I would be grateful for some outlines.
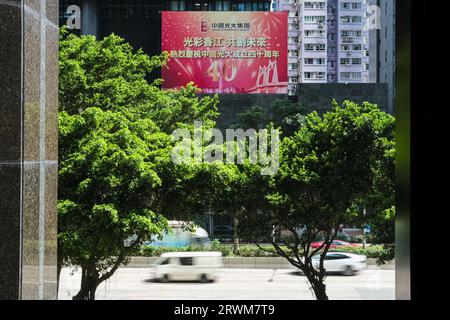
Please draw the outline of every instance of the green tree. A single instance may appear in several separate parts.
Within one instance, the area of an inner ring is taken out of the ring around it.
[[[261,242],[273,235],[271,242],[277,254],[285,258],[304,273],[312,287],[317,299],[327,299],[325,280],[326,273],[323,264],[324,258],[338,230],[339,225],[348,219],[354,204],[368,194],[372,188],[376,175],[373,169],[386,153],[386,139],[391,139],[390,132],[387,128],[391,128],[394,121],[393,117],[381,111],[374,105],[367,103],[360,105],[347,101],[340,107],[334,102],[332,111],[320,116],[314,112],[301,118],[299,130],[292,136],[284,138],[282,145],[280,171],[269,180],[270,191],[262,196],[267,200],[265,205],[257,210],[248,210],[240,219],[240,230]],[[321,233],[325,239],[321,247],[313,249],[310,245]],[[319,268],[314,269],[312,257],[320,253]],[[286,247],[280,246],[280,240],[285,241]],[[281,231],[288,236],[280,238]]]
[[[119,112],[105,111],[95,107],[87,109],[80,114],[71,116],[63,112],[60,116],[60,136],[61,150],[59,177],[59,202],[58,206],[60,231],[59,235],[60,255],[72,264],[81,266],[82,272],[81,289],[74,299],[95,299],[95,291],[98,285],[109,278],[121,264],[125,263],[128,256],[137,251],[141,242],[150,240],[151,235],[159,235],[167,226],[166,219],[161,215],[153,211],[153,202],[161,182],[155,169],[158,165],[160,158],[167,157],[168,151],[160,145],[168,145],[169,137],[160,133],[155,125],[147,119],[131,122]]]
[[[167,209],[186,208],[190,203],[181,197],[192,174],[189,166],[175,166],[171,161],[170,152],[174,142],[169,134],[178,127],[192,128],[194,120],[202,120],[205,126],[214,126],[217,115],[217,97],[197,98],[198,89],[190,83],[184,89],[163,91],[159,88],[160,80],[149,83],[146,78],[154,68],[163,67],[168,57],[167,53],[150,58],[140,50],[135,51],[119,37],[112,35],[100,41],[91,36],[68,35],[62,28],[60,39],[60,76],[59,93],[60,101],[59,130],[59,200],[58,205],[59,223],[59,271],[63,263],[80,266],[82,272],[81,289],[73,299],[95,299],[95,291],[99,284],[112,276],[119,266],[127,262],[127,257],[139,250],[141,244],[167,229]],[[168,197],[174,195],[181,196],[176,198]]]
[[[381,264],[388,260],[392,260],[395,256],[395,157],[396,148],[395,141],[395,123],[392,117],[386,117],[385,114],[381,114],[380,121],[387,120],[386,124],[383,128],[384,132],[380,132],[379,144],[384,152],[377,160],[372,163],[372,170],[374,174],[371,189],[357,201],[355,202],[354,207],[347,223],[361,226],[361,228],[368,224],[371,225],[371,233],[367,235],[367,239],[373,244],[382,244],[384,249],[377,262]]]

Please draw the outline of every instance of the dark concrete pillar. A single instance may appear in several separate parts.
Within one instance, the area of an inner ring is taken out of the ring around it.
[[[98,4],[97,0],[83,0],[81,10],[81,17],[82,29],[81,27],[82,34],[89,35],[93,35],[98,37]]]
[[[0,0],[0,204],[0,299],[56,299],[57,208],[57,179],[58,137],[57,122],[58,98],[58,0]]]

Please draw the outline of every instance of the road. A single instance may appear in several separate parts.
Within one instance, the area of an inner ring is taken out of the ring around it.
[[[222,269],[216,282],[203,284],[190,282],[176,283],[160,283],[152,281],[149,276],[150,272],[148,268],[120,268],[113,277],[99,287],[96,294],[98,299],[113,300],[169,300],[173,299],[180,300],[212,300],[219,299],[228,300],[232,299],[243,300],[303,300],[314,299],[304,276],[294,273],[295,270],[276,270],[273,281],[269,281],[272,277],[274,271],[270,269]],[[328,294],[330,299],[345,300],[389,300],[394,299],[395,270],[379,270],[374,265],[354,276],[328,275],[326,281]],[[59,296],[61,300],[70,299],[76,293],[80,283],[80,272],[66,268],[61,271],[61,278]]]

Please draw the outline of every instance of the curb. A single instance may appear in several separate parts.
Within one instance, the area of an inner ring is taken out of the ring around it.
[[[295,269],[286,259],[279,257],[223,257],[224,268],[254,269]],[[126,265],[120,267],[125,268],[148,268],[160,257],[130,257],[130,262]],[[382,270],[395,270],[395,260],[390,261],[383,265],[377,266],[376,259],[370,257],[367,261],[367,265],[373,267],[377,267]]]

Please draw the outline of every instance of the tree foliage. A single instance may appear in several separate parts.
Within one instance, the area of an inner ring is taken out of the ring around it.
[[[79,265],[82,270],[82,280],[80,292],[73,298],[80,299],[94,299],[97,286],[112,275],[121,264],[126,263],[127,257],[139,250],[141,244],[167,229],[167,210],[178,207],[188,210],[189,202],[183,199],[188,181],[195,168],[176,166],[171,162],[170,153],[173,143],[170,133],[178,127],[192,128],[194,119],[202,120],[205,126],[214,126],[217,115],[217,97],[197,98],[198,89],[191,83],[179,91],[162,91],[159,87],[160,79],[150,84],[147,80],[148,74],[155,68],[163,67],[168,57],[166,53],[151,58],[139,50],[135,51],[119,37],[112,35],[100,41],[91,36],[81,36],[70,35],[62,28],[60,39],[60,79],[59,92],[60,102],[59,129],[59,251],[60,263]]]
[[[367,103],[360,105],[347,101],[341,107],[334,103],[332,111],[320,116],[314,112],[303,117],[298,131],[292,136],[283,138],[279,173],[269,179],[269,192],[262,194],[267,202],[257,210],[246,210],[240,219],[240,230],[260,242],[273,235],[272,244],[279,255],[284,257],[306,275],[318,299],[327,299],[324,280],[325,276],[323,261],[332,241],[335,237],[340,224],[346,221],[351,213],[351,208],[362,199],[371,194],[374,185],[380,175],[380,164],[392,150],[393,124],[394,118],[379,110],[377,106]],[[280,237],[276,240],[274,230],[287,232],[289,236],[282,239],[289,248],[289,253],[279,245]],[[321,233],[325,239],[321,248],[312,249],[310,245]],[[319,271],[313,268],[312,257],[317,254],[321,254]],[[383,197],[372,197],[373,203],[382,207]]]

